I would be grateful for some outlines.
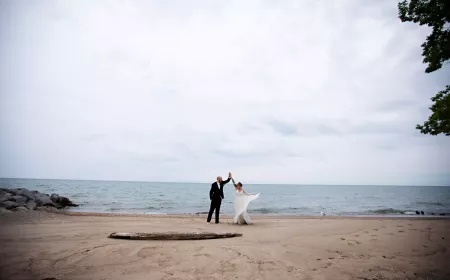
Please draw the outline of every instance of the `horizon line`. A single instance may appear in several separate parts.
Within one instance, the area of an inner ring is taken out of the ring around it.
[[[94,179],[72,179],[50,178],[30,178],[8,177],[0,177],[0,179],[7,179],[38,180],[57,180],[61,181],[65,180],[72,181],[87,181],[110,182],[119,182],[142,183],[171,183],[180,184],[184,183],[193,184],[208,184],[211,182],[202,181],[193,182],[195,181],[176,182],[174,181],[152,181],[130,180],[116,180]],[[409,187],[407,186],[416,187],[450,187],[450,185],[415,185],[407,184],[402,185],[380,184],[326,184],[314,183],[310,184],[300,183],[245,183],[248,185],[276,185],[299,186],[379,186],[402,187]]]

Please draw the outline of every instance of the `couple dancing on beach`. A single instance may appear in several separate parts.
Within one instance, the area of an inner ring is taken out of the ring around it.
[[[209,192],[211,202],[210,207],[209,214],[208,212],[207,222],[210,223],[212,215],[215,210],[215,223],[218,224],[219,223],[220,209],[222,200],[224,198],[223,188],[231,179],[235,188],[234,213],[234,220],[233,218],[235,224],[251,224],[251,220],[247,212],[247,208],[250,202],[258,198],[260,194],[250,194],[246,193],[241,182],[235,183],[234,179],[231,173],[228,174],[228,179],[224,181],[221,176],[217,176],[217,181],[212,184],[211,187],[210,194]]]

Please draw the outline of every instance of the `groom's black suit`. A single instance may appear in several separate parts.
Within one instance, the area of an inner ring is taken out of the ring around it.
[[[231,179],[232,178],[228,178],[227,180],[221,182],[219,187],[219,182],[215,182],[211,185],[210,196],[211,203],[209,212],[207,220],[208,224],[211,221],[212,215],[215,209],[215,223],[219,223],[219,216],[221,203],[222,199],[224,199],[223,189],[224,185],[228,183]]]

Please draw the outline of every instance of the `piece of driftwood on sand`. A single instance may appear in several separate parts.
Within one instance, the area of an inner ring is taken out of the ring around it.
[[[221,233],[199,232],[155,232],[153,233],[113,233],[109,235],[109,238],[121,239],[142,240],[194,240],[213,239],[226,238],[239,237],[243,235],[239,233]]]

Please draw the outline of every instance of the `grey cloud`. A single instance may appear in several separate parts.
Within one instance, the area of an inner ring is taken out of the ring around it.
[[[290,122],[284,121],[277,119],[270,119],[264,123],[269,126],[273,131],[279,134],[286,136],[299,136],[304,137],[327,136],[336,136],[341,134],[337,125],[334,128],[333,124],[328,124],[331,122],[326,120],[318,121],[320,120],[312,121],[303,121]]]
[[[386,183],[383,178],[393,178],[394,182],[403,184],[450,183],[442,174],[449,170],[450,146],[447,138],[420,135],[414,126],[429,117],[429,99],[448,82],[449,66],[434,74],[425,75],[420,46],[428,30],[398,21],[396,1],[337,1],[327,6],[319,1],[119,1],[32,1],[0,1],[0,155],[0,176],[96,179],[198,181],[232,170],[249,180],[294,183]]]
[[[298,128],[294,125],[289,123],[277,120],[269,120],[267,123],[267,125],[271,127],[275,132],[286,136],[293,135],[297,135],[299,132]]]
[[[112,153],[116,154],[118,156],[122,159],[124,158],[127,160],[131,161],[135,161],[154,164],[169,163],[179,162],[179,159],[175,157],[168,155],[149,154],[120,150],[115,148],[109,147],[108,150]]]

